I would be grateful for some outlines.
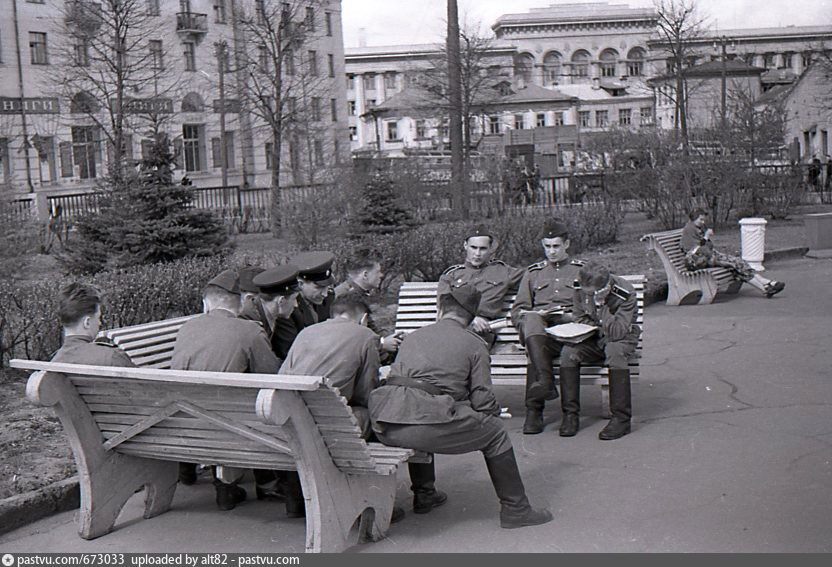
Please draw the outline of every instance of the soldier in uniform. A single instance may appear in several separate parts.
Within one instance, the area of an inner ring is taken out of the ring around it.
[[[462,285],[439,297],[438,322],[413,332],[405,338],[386,382],[370,394],[370,413],[374,432],[383,443],[435,453],[454,454],[482,451],[491,480],[501,504],[501,527],[516,528],[546,523],[552,519],[550,511],[534,509],[530,506],[517,465],[511,441],[499,417],[500,409],[491,385],[489,354],[485,341],[467,329],[478,311],[481,295],[472,285]],[[448,496],[435,489],[434,464],[409,464],[415,513],[426,513],[445,502]]]
[[[260,324],[237,318],[241,307],[238,274],[231,270],[226,270],[209,281],[203,293],[204,314],[185,323],[178,332],[172,355],[171,368],[175,369],[229,372],[276,373],[281,363],[272,351],[264,330]],[[228,511],[247,498],[245,490],[236,485],[243,473],[238,469],[223,467],[215,481],[217,507]]]
[[[249,266],[239,269],[239,283],[241,295],[241,308],[239,317],[242,319],[260,322],[263,326],[267,336],[271,340],[274,331],[266,315],[259,297],[259,290],[253,281],[254,277],[263,272],[264,268],[257,266]]]
[[[384,276],[380,262],[375,259],[365,255],[349,260],[346,265],[347,278],[342,283],[335,287],[334,292],[337,299],[349,294],[354,294],[366,298],[370,298],[379,288]]]
[[[541,243],[547,260],[529,266],[520,283],[516,299],[511,311],[512,322],[519,332],[521,343],[525,345],[529,362],[527,369],[526,398],[525,402],[527,411],[523,429],[523,434],[537,434],[543,432],[543,413],[545,401],[557,399],[558,393],[554,385],[553,361],[560,353],[562,345],[544,330],[549,326],[572,321],[571,312],[573,292],[572,286],[583,263],[570,258],[568,231],[563,222],[553,219],[545,223],[541,236]],[[577,418],[567,417],[578,412],[570,403],[572,396],[565,396],[562,404],[563,420],[559,429],[560,436],[574,436],[577,431]],[[561,391],[570,392],[578,387],[577,383],[566,382],[561,375]]]
[[[99,291],[90,285],[78,283],[70,283],[60,290],[58,311],[63,330],[63,345],[52,357],[52,362],[107,366],[131,367],[135,366],[126,353],[105,339],[95,339],[100,329],[101,301]]]
[[[472,330],[484,338],[491,348],[497,337],[490,325],[491,321],[498,318],[502,311],[504,295],[509,291],[516,289],[524,273],[522,269],[514,268],[499,260],[491,259],[494,252],[494,236],[482,225],[474,228],[465,240],[463,248],[466,255],[465,263],[449,267],[440,277],[437,289],[437,295],[445,294],[453,287],[469,284],[477,288],[481,294],[481,300],[476,316],[471,325]]]
[[[637,302],[635,290],[629,282],[609,272],[607,268],[591,261],[581,268],[575,286],[573,304],[573,315],[576,322],[599,327],[598,331],[587,339],[577,344],[564,346],[561,355],[560,375],[579,385],[580,364],[603,362],[609,366],[610,402],[611,420],[598,435],[600,440],[618,439],[630,432],[631,408],[630,375],[628,360],[636,348],[641,331],[636,321],[637,311]],[[579,409],[579,388],[575,387],[573,405]]]
[[[284,361],[297,334],[305,328],[309,326],[328,319],[330,315],[330,309],[335,297],[332,287],[334,280],[332,273],[332,264],[335,256],[330,252],[305,252],[290,259],[290,263],[298,268],[298,281],[300,292],[297,302],[298,304],[288,320],[277,320],[272,344],[276,355]]]

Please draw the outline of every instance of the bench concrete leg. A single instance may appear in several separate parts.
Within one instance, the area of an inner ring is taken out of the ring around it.
[[[711,304],[714,300],[718,291],[718,286],[716,282],[709,278],[702,281],[702,296],[699,302],[700,305]]]

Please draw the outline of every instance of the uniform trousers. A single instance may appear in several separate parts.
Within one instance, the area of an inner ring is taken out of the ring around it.
[[[592,337],[575,345],[565,344],[561,352],[560,364],[561,368],[571,368],[580,367],[582,363],[603,362],[613,369],[629,369],[629,358],[636,349],[637,341],[627,340],[607,342],[602,339]]]
[[[474,410],[469,406],[462,404],[455,404],[453,420],[445,423],[423,424],[407,424],[375,423],[374,428],[377,438],[384,444],[414,449],[430,453],[447,454],[461,454],[481,450],[486,458],[495,457],[504,453],[512,448],[512,444],[500,418]]]

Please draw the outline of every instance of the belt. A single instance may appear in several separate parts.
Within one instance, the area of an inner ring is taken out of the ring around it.
[[[437,387],[424,380],[398,376],[389,376],[387,379],[385,384],[398,386],[409,387],[421,390],[432,395],[444,395],[445,393]]]

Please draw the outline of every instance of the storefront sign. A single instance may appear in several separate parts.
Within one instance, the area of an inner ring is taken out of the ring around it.
[[[60,114],[59,98],[21,98],[0,97],[0,114],[21,114],[24,112],[28,114]]]

